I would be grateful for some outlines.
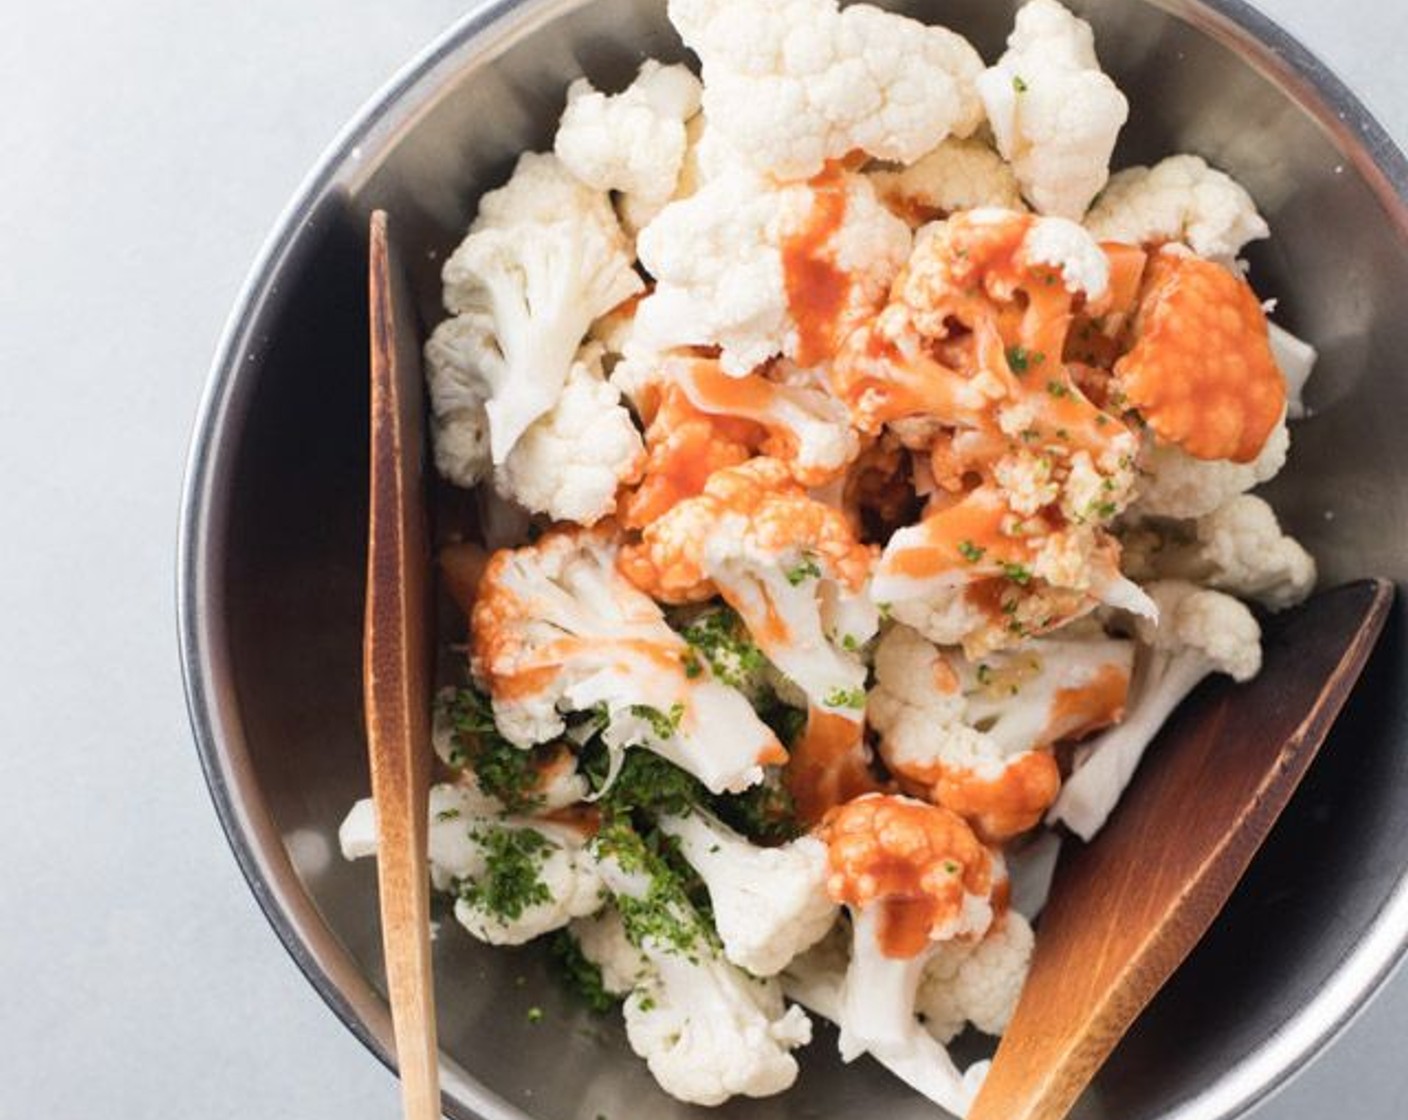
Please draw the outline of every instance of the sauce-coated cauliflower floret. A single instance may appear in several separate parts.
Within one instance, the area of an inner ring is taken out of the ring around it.
[[[719,346],[724,371],[742,376],[774,356],[786,355],[809,365],[828,357],[846,326],[877,307],[910,251],[909,228],[881,205],[864,176],[833,170],[813,182],[778,186],[734,168],[705,183],[693,196],[671,204],[641,233],[638,244],[641,262],[657,282],[637,312],[634,342],[640,348],[657,353],[685,346]]]
[[[1083,222],[1098,239],[1136,244],[1153,245],[1171,241],[1184,243],[1198,255],[1231,266],[1247,242],[1268,237],[1270,231],[1247,191],[1229,176],[1193,154],[1169,157],[1152,167],[1133,167],[1114,174]]]
[[[786,1008],[778,981],[751,977],[725,960],[710,931],[675,879],[632,832],[612,827],[594,841],[604,881],[622,917],[622,931],[649,967],[635,978],[624,1007],[627,1035],[633,1050],[645,1060],[662,1089],[681,1100],[713,1107],[736,1095],[759,1097],[781,1093],[795,1082],[799,1067],[789,1051],[811,1041],[811,1022],[799,1007]],[[612,945],[611,952],[620,973],[637,968],[640,961],[630,961],[619,944]]]
[[[677,842],[680,854],[702,878],[708,891],[715,926],[728,960],[756,976],[775,976],[796,956],[824,937],[836,919],[837,907],[825,890],[827,857],[825,844],[808,835],[776,847],[758,847],[703,810],[696,809],[685,815],[661,817],[660,828]]]
[[[859,151],[884,160],[911,163],[949,135],[968,136],[982,122],[982,110],[974,85],[983,63],[972,46],[954,32],[857,3],[840,10],[838,0],[669,0],[669,18],[703,63],[705,114],[735,152],[757,170],[783,180],[804,179],[819,172],[825,163]]]
[[[875,656],[875,685],[867,705],[870,723],[880,734],[880,752],[889,767],[908,788],[964,817],[983,836],[996,842],[1018,834],[1036,825],[1058,793],[1061,778],[1049,747],[1059,741],[1079,737],[1118,721],[1123,715],[1134,651],[1131,642],[1109,639],[1089,641],[1046,639],[972,663],[955,651],[941,651],[906,626],[894,626],[880,643]]]
[[[1010,1020],[1029,971],[1035,940],[1033,930],[1025,918],[1015,911],[1007,911],[978,943],[948,942],[939,948],[924,970],[917,997],[917,1009],[929,1033],[940,1043],[948,1043],[970,1023],[983,1033],[1000,1037]]]
[[[842,512],[809,498],[780,462],[760,457],[712,475],[701,495],[683,502],[643,531],[641,543],[622,549],[621,569],[641,590],[666,602],[701,601],[719,593],[737,611],[766,658],[803,689],[814,706],[859,721],[864,704],[865,666],[856,651],[875,633],[879,619],[865,592],[874,550],[857,542]]]
[[[715,359],[677,358],[667,364],[667,376],[681,390],[695,409],[713,416],[753,422],[768,433],[759,447],[762,453],[787,465],[794,479],[803,486],[819,487],[839,477],[860,453],[859,435],[851,426],[849,412],[843,403],[815,384],[792,384],[770,377],[766,371],[733,378],[724,373]]]
[[[1128,116],[1128,101],[1098,66],[1091,27],[1053,0],[1031,0],[1019,10],[1006,53],[978,78],[978,86],[1000,154],[1011,164],[1025,196],[1038,212],[1079,220],[1108,179],[1109,160],[1119,133]]]
[[[941,808],[897,796],[868,796],[853,801],[832,813],[820,832],[829,847],[829,892],[852,913],[852,953],[839,998],[840,1053],[847,1062],[868,1051],[918,1091],[958,1116],[966,1112],[986,1070],[985,1062],[961,1073],[943,1047],[923,1028],[916,1015],[917,991],[927,964],[943,943],[983,937],[994,919],[993,892],[1001,871],[997,861],[959,817]]]
[[[1174,444],[1195,458],[1250,463],[1257,459],[1286,410],[1286,383],[1270,349],[1268,326],[1261,303],[1244,278],[1226,268],[1174,248],[1165,248],[1150,257],[1133,326],[1133,346],[1114,364],[1115,383],[1161,441]]]
[[[966,211],[923,232],[887,306],[872,324],[854,333],[831,371],[832,381],[863,431],[888,423],[911,450],[927,449],[934,490],[924,519],[894,533],[885,547],[872,590],[876,600],[892,604],[895,615],[940,644],[964,644],[971,655],[1010,645],[1079,617],[1100,603],[1147,612],[1145,597],[1118,570],[1118,545],[1104,529],[1130,500],[1138,440],[1117,415],[1106,412],[1086,396],[1064,356],[1076,301],[1099,308],[1112,298],[1110,258],[1085,230],[1070,221],[998,210]]]
[[[1091,740],[1078,751],[1076,769],[1063,788],[1047,820],[1064,823],[1087,841],[1102,828],[1134,773],[1146,748],[1177,706],[1205,676],[1220,672],[1241,683],[1258,674],[1262,659],[1260,627],[1248,609],[1231,596],[1174,579],[1151,584],[1147,590],[1160,610],[1157,624],[1141,619],[1136,628],[1142,648],[1138,657],[1127,717],[1123,723]]]
[[[868,173],[881,199],[895,213],[916,228],[960,210],[991,207],[1013,210],[1023,209],[1020,188],[1010,166],[988,144],[976,139],[948,139],[912,165],[896,170],[881,170]]]
[[[578,179],[597,190],[622,192],[622,207],[634,229],[646,224],[675,194],[687,151],[686,121],[698,114],[702,90],[698,79],[683,65],[664,66],[648,58],[629,87],[617,95],[607,95],[595,90],[587,79],[579,79],[568,88],[568,101],[554,141],[554,152]]]
[[[617,757],[629,745],[645,746],[691,773],[713,792],[742,789],[763,779],[763,765],[785,761],[785,751],[740,693],[716,681],[665,621],[659,606],[616,571],[617,542],[609,531],[557,530],[545,534],[536,544],[495,553],[482,580],[472,619],[472,669],[491,694],[496,725],[505,738],[522,747],[553,739],[565,730],[564,712],[603,710],[609,722],[602,736]]]
[[[436,889],[456,895],[455,918],[477,938],[491,944],[517,945],[562,927],[601,908],[603,886],[582,830],[547,820],[500,816],[485,812],[485,803],[474,792],[447,783],[430,787],[427,850],[431,880]],[[377,854],[375,810],[370,798],[355,805],[338,832],[344,856],[350,859]]]
[[[1126,569],[1137,579],[1182,579],[1253,600],[1275,611],[1301,603],[1310,593],[1316,581],[1316,562],[1300,544],[1283,532],[1270,505],[1258,497],[1244,493],[1190,524],[1142,522],[1126,533]]]
[[[613,512],[618,487],[636,482],[644,465],[644,447],[629,412],[620,402],[619,390],[581,360],[574,363],[558,400],[549,411],[527,428],[494,478],[499,493],[533,512],[545,513],[554,520],[590,525]]]

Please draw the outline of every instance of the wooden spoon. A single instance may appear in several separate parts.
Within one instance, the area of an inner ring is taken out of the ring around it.
[[[1238,687],[1223,679],[1197,690],[1165,728],[1105,829],[1090,845],[1068,844],[1043,912],[1031,974],[968,1120],[1061,1120],[1134,1020],[1192,949],[1224,905],[1298,784],[1347,698],[1387,617],[1394,590],[1385,580],[1355,582],[1316,597],[1300,608],[1272,618],[1265,629],[1263,670],[1252,682]]]
[[[428,553],[422,468],[423,422],[420,370],[408,293],[390,247],[385,213],[377,211],[370,222],[371,457],[367,592],[364,637],[364,700],[374,802],[378,824],[378,877],[384,956],[406,1120],[433,1120],[441,1116],[429,933],[429,888],[427,864],[428,786],[432,753],[429,728],[431,651]]]

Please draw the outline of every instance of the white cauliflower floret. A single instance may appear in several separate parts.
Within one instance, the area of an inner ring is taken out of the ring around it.
[[[1137,499],[1131,508],[1135,515],[1189,519],[1201,517],[1226,504],[1235,497],[1276,476],[1285,465],[1290,442],[1289,430],[1283,420],[1271,433],[1259,455],[1250,463],[1197,459],[1175,445],[1159,443],[1151,437],[1145,440],[1138,464],[1140,476]]]
[[[431,411],[431,430],[434,459],[438,473],[451,482],[467,488],[477,485],[492,469],[488,418],[485,406],[494,389],[485,371],[501,367],[502,359],[495,346],[493,320],[488,314],[474,313],[455,316],[438,324],[426,343],[424,356]]]
[[[1290,420],[1300,419],[1306,416],[1306,409],[1302,398],[1305,385],[1318,358],[1318,353],[1314,347],[1273,322],[1268,321],[1269,339],[1274,359],[1286,380],[1287,394],[1287,415]]]
[[[1010,911],[977,943],[951,942],[941,945],[924,969],[915,1004],[927,1030],[938,1042],[947,1044],[970,1023],[984,1034],[1000,1036],[1005,1030],[1018,1001],[1030,967],[1035,939],[1031,926],[1019,912]]]
[[[575,920],[567,927],[584,957],[597,967],[601,975],[603,989],[611,995],[624,996],[650,978],[652,967],[645,955],[630,941],[620,911],[609,905],[595,915]]]
[[[656,353],[684,346],[719,346],[724,371],[739,377],[779,354],[797,357],[801,341],[789,301],[783,251],[789,239],[804,235],[821,195],[810,185],[775,186],[743,170],[729,169],[703,185],[694,195],[669,205],[639,236],[640,261],[656,281],[656,288],[641,302],[636,318],[635,345]],[[910,252],[909,228],[880,204],[868,180],[859,175],[845,174],[844,215],[815,251],[847,276],[853,308],[864,312],[880,300]]]
[[[603,886],[582,832],[570,827],[545,821],[485,814],[483,802],[474,792],[449,784],[437,784],[429,790],[427,849],[431,882],[437,890],[456,893],[455,916],[476,938],[495,945],[519,945],[595,911],[601,907]],[[346,859],[376,855],[375,812],[371,799],[357,802],[339,830]]]
[[[869,176],[883,202],[894,212],[916,227],[959,210],[993,207],[1008,210],[1024,209],[1018,182],[1009,165],[991,148],[980,140],[950,138],[907,168],[869,172]]]
[[[884,636],[875,653],[875,684],[868,701],[869,722],[880,734],[880,752],[890,769],[904,782],[973,823],[986,836],[996,839],[1017,835],[1036,825],[1059,791],[1059,771],[1047,747],[1109,725],[1121,717],[1133,659],[1133,643],[1114,639],[1078,640],[1044,639],[970,663],[956,651],[941,651],[907,626],[895,625]]]
[[[669,18],[703,63],[705,115],[736,153],[759,171],[787,181],[813,176],[827,163],[859,150],[877,158],[904,163],[913,162],[949,135],[968,136],[981,124],[982,110],[973,85],[983,65],[974,48],[955,33],[858,3],[839,11],[838,0],[669,0]]]
[[[662,1089],[681,1100],[710,1107],[737,1095],[760,1097],[782,1092],[794,1083],[799,1067],[789,1051],[810,1041],[812,1024],[800,1007],[786,1008],[778,981],[751,977],[724,960],[704,923],[676,881],[634,835],[612,828],[596,840],[602,877],[621,913],[623,933],[650,966],[634,983],[623,1010],[631,1048],[644,1059]],[[624,955],[617,945],[612,954],[624,962]]]
[[[1240,682],[1253,678],[1261,668],[1260,628],[1248,609],[1235,598],[1182,581],[1161,581],[1147,588],[1159,608],[1159,622],[1138,621],[1136,634],[1144,647],[1137,661],[1129,712],[1124,722],[1090,741],[1078,753],[1075,771],[1066,782],[1047,820],[1063,822],[1086,841],[1092,838],[1104,824],[1133,775],[1143,753],[1171,713],[1205,676],[1221,672]]]
[[[636,481],[644,461],[644,446],[628,410],[620,404],[620,391],[580,360],[572,368],[560,397],[548,413],[536,420],[521,436],[494,480],[501,495],[532,511],[546,514],[555,520],[590,525],[613,512],[619,485]]]
[[[1270,232],[1247,191],[1229,176],[1193,154],[1169,157],[1155,166],[1130,168],[1114,174],[1086,217],[1085,226],[1099,239],[1137,244],[1183,242],[1198,255],[1232,266],[1247,242],[1268,237]]]
[[[1133,559],[1158,578],[1187,580],[1257,602],[1275,611],[1301,603],[1312,591],[1316,580],[1316,562],[1297,541],[1283,533],[1271,506],[1260,497],[1241,494],[1186,528],[1177,525],[1161,533],[1158,527],[1137,527],[1134,534],[1137,555]]]
[[[681,855],[703,879],[709,895],[715,925],[728,960],[756,976],[772,976],[828,933],[839,909],[826,893],[826,846],[808,835],[777,847],[764,848],[756,846],[705,811],[697,809],[685,815],[661,817],[660,828],[677,841]]]
[[[595,90],[587,79],[578,79],[569,87],[567,104],[553,145],[557,155],[576,177],[597,190],[622,192],[624,208],[634,226],[644,225],[675,193],[687,150],[686,122],[699,112],[701,89],[699,80],[683,65],[664,66],[651,58],[642,64],[638,76],[624,92],[610,96]]]
[[[520,157],[510,178],[505,185],[481,196],[470,234],[489,229],[510,229],[524,225],[552,225],[569,217],[591,227],[613,246],[625,251],[628,247],[607,192],[589,186],[574,175],[555,154],[529,152]]]
[[[1091,27],[1053,0],[1031,0],[1019,10],[1006,53],[977,82],[1000,154],[1009,161],[1028,201],[1038,212],[1079,220],[1108,179],[1109,161],[1118,135],[1129,114],[1127,100],[1098,66]]]
[[[617,540],[606,531],[556,529],[532,545],[495,553],[480,583],[472,624],[472,669],[489,690],[498,731],[511,742],[523,747],[557,738],[565,728],[563,713],[603,710],[609,722],[602,735],[617,764],[627,746],[642,745],[688,771],[713,792],[742,789],[763,779],[763,765],[785,761],[785,751],[741,694],[716,680],[665,620],[660,607],[616,570]]]
[[[458,315],[471,315],[486,326],[476,355],[478,374],[491,390],[485,405],[493,462],[502,464],[528,426],[554,406],[561,394],[576,355],[594,320],[643,289],[628,255],[584,216],[561,215],[559,221],[482,229],[469,235],[446,263],[443,273],[447,308]]]

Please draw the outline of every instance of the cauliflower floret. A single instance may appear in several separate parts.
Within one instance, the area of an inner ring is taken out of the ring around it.
[[[614,906],[608,905],[595,915],[574,920],[568,928],[583,956],[600,970],[603,988],[609,995],[624,996],[649,979],[652,967],[648,959],[630,939],[620,912]]]
[[[628,410],[621,405],[619,390],[581,360],[574,363],[559,398],[550,410],[525,430],[494,479],[499,493],[533,512],[545,513],[554,520],[590,525],[613,512],[618,487],[638,481],[644,460],[643,443]]]
[[[669,205],[639,236],[640,261],[656,281],[656,288],[639,304],[634,342],[643,351],[657,353],[684,346],[719,346],[725,372],[740,377],[780,353],[812,364],[828,356],[849,321],[872,312],[910,252],[909,228],[881,205],[865,176],[839,172],[816,184],[774,185],[735,167],[708,181],[692,196]],[[828,281],[846,292],[829,317],[819,317],[794,279],[806,270],[826,272]]]
[[[1019,912],[1009,910],[978,943],[949,942],[941,945],[924,970],[915,1004],[928,1032],[941,1044],[949,1043],[969,1023],[983,1033],[999,1037],[1005,1030],[1018,1001],[1030,967],[1035,940],[1031,926]]]
[[[960,210],[994,207],[1010,210],[1023,210],[1020,188],[1010,166],[988,145],[977,139],[948,139],[915,163],[902,169],[870,172],[869,176],[883,202],[897,215],[916,228]]]
[[[976,80],[1000,154],[1010,163],[1026,197],[1038,212],[1079,220],[1108,180],[1109,161],[1118,135],[1129,114],[1126,99],[1098,66],[1091,27],[1053,0],[1031,0],[1019,10],[1006,53]]]
[[[495,347],[493,319],[486,313],[471,313],[453,316],[436,326],[425,346],[424,357],[431,410],[431,431],[434,460],[438,472],[451,483],[470,489],[492,471],[488,417],[485,406],[494,389],[487,372],[502,366],[502,357]]]
[[[475,937],[493,945],[519,945],[600,909],[603,887],[583,833],[569,826],[545,821],[484,814],[484,801],[473,792],[451,784],[438,784],[429,790],[428,861],[433,887],[456,894],[455,918]],[[370,799],[356,803],[339,830],[345,858],[376,855],[375,812]]]
[[[1047,818],[1051,823],[1062,822],[1087,841],[1104,825],[1132,776],[1145,750],[1171,713],[1205,676],[1222,672],[1237,681],[1250,680],[1261,668],[1260,628],[1248,609],[1235,598],[1182,581],[1161,581],[1147,588],[1159,609],[1158,625],[1140,620],[1136,634],[1144,647],[1137,661],[1129,713],[1124,722],[1090,741],[1078,751],[1076,767]]]
[[[1268,321],[1269,340],[1274,358],[1286,381],[1287,399],[1287,415],[1289,419],[1301,419],[1307,415],[1302,396],[1306,384],[1318,357],[1316,348],[1295,336],[1274,322]]]
[[[603,831],[594,843],[600,859],[602,877],[620,912],[624,934],[650,967],[634,981],[624,1009],[627,1034],[633,1050],[644,1059],[661,1087],[677,1099],[710,1107],[737,1095],[760,1097],[782,1092],[794,1083],[799,1067],[789,1051],[810,1041],[812,1024],[800,1007],[785,1008],[779,983],[749,976],[726,961],[679,884],[633,833],[616,825]],[[610,951],[617,961],[626,962],[619,944]]]
[[[686,122],[698,113],[702,91],[698,79],[683,65],[664,66],[650,58],[643,63],[634,82],[623,92],[610,97],[594,89],[586,78],[576,80],[568,89],[568,100],[554,143],[555,153],[578,179],[597,190],[622,192],[622,209],[635,229],[645,225],[675,193],[687,152]]]
[[[1134,408],[1161,441],[1177,445],[1198,459],[1254,462],[1286,412],[1287,386],[1271,350],[1263,305],[1244,278],[1233,271],[1193,255],[1179,246],[1166,246],[1149,257],[1131,333],[1131,346],[1114,365],[1114,382],[1130,407]]]
[[[768,659],[805,691],[814,707],[859,723],[864,705],[866,668],[857,651],[878,629],[878,616],[865,591],[874,550],[857,542],[841,512],[807,497],[782,464],[766,457],[714,473],[700,495],[677,504],[669,513],[643,530],[641,543],[622,549],[621,568],[640,589],[668,603],[698,602],[719,593],[743,619],[751,635]]]
[[[553,153],[529,153],[520,156],[510,178],[505,185],[481,196],[470,234],[489,229],[510,229],[524,225],[552,225],[569,216],[589,226],[614,248],[628,250],[628,244],[606,192],[591,188],[575,176]]]
[[[880,753],[893,773],[908,787],[965,818],[984,838],[1003,840],[1034,827],[1055,798],[1060,786],[1059,770],[1048,748],[1060,740],[1078,737],[1118,721],[1122,717],[1133,659],[1133,643],[1119,640],[1040,640],[972,664],[958,653],[938,650],[912,629],[898,624],[890,629],[875,650],[875,684],[868,701],[869,722],[880,734]]]
[[[761,452],[786,464],[799,485],[816,488],[839,477],[860,452],[859,434],[850,426],[847,407],[824,390],[809,384],[790,384],[756,373],[740,378],[726,376],[715,359],[679,358],[668,361],[664,375],[683,392],[692,406],[707,415],[750,421],[764,428],[768,437],[761,442]]]
[[[839,11],[838,0],[669,0],[669,16],[683,38],[701,59],[704,79],[704,110],[712,130],[718,129],[732,150],[758,170],[782,180],[806,179],[820,171],[825,163],[859,151],[884,160],[911,163],[949,135],[968,136],[980,125],[983,112],[973,85],[983,66],[974,48],[955,33],[858,3]]]
[[[1160,533],[1159,528],[1139,526],[1133,533],[1139,555],[1133,558],[1154,578],[1187,580],[1257,602],[1275,611],[1301,603],[1310,593],[1316,581],[1316,562],[1297,541],[1283,533],[1271,506],[1259,497],[1242,494],[1187,527],[1173,526]]]
[[[696,809],[686,815],[661,817],[660,828],[678,842],[681,855],[701,875],[708,891],[715,925],[728,960],[756,976],[773,976],[782,970],[792,959],[824,937],[834,922],[838,908],[826,893],[826,845],[807,835],[778,847],[759,848],[703,810]]]
[[[1140,478],[1137,498],[1130,509],[1138,516],[1190,519],[1202,517],[1225,505],[1235,497],[1276,476],[1284,466],[1289,451],[1290,433],[1283,419],[1271,432],[1257,457],[1251,463],[1198,459],[1174,445],[1161,443],[1151,436],[1145,440],[1138,463]]]
[[[1085,219],[1085,225],[1098,239],[1144,245],[1172,241],[1185,243],[1197,254],[1231,267],[1247,242],[1268,237],[1270,232],[1249,194],[1232,178],[1194,155],[1181,155],[1167,158],[1153,167],[1133,167],[1114,174]]]
[[[964,1074],[916,1017],[918,989],[926,966],[943,943],[984,936],[993,920],[992,890],[1001,877],[1000,864],[957,816],[942,808],[894,796],[867,796],[847,804],[830,817],[820,833],[828,843],[829,892],[851,912],[853,940],[850,962],[839,995],[840,1053],[846,1062],[867,1051],[918,1091],[956,1115],[965,1115],[986,1071],[986,1063],[978,1063]],[[906,912],[904,922],[887,922],[887,915],[898,907]]]
[[[609,722],[602,737],[618,762],[627,745],[642,745],[691,773],[713,792],[742,789],[763,779],[763,765],[784,762],[787,754],[740,693],[718,682],[666,622],[658,605],[616,571],[617,541],[610,531],[554,529],[535,544],[495,554],[481,582],[472,625],[472,666],[475,677],[488,687],[499,733],[522,748],[558,737],[566,727],[561,712],[603,709]]]
[[[453,313],[475,315],[484,327],[476,354],[478,373],[491,391],[485,404],[493,462],[501,464],[530,424],[552,408],[559,398],[580,345],[596,319],[643,288],[627,254],[611,242],[588,219],[567,217],[552,223],[487,228],[470,234],[446,263],[444,273],[446,304]]]

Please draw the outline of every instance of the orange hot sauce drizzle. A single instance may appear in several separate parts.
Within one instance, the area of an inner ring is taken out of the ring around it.
[[[833,355],[837,347],[840,322],[851,296],[852,282],[848,273],[838,267],[828,243],[841,226],[847,210],[847,196],[844,178],[839,166],[833,164],[810,181],[814,196],[813,207],[803,228],[784,240],[781,248],[784,280],[789,312],[798,329],[797,364],[805,368],[813,366]]]
[[[877,792],[883,788],[870,771],[863,740],[863,723],[812,706],[804,733],[793,746],[790,758],[783,772],[784,783],[793,800],[797,819],[807,829],[819,823],[828,811],[866,793]]]

